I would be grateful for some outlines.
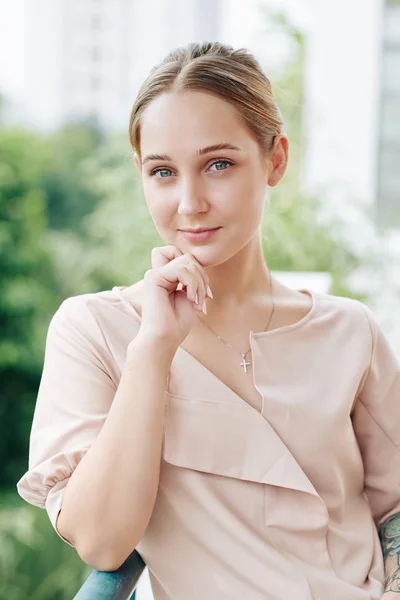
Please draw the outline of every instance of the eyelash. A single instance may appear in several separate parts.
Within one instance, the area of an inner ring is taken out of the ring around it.
[[[157,172],[162,171],[171,171],[173,170],[166,167],[158,167],[149,173],[149,177],[154,177]],[[228,160],[224,159],[217,159],[219,160],[214,160],[210,165],[210,167],[214,165],[215,164],[222,163],[226,163],[230,165],[230,166],[234,165],[234,163]],[[160,177],[160,179],[167,179],[170,177]],[[224,171],[229,169],[222,169],[219,171]]]

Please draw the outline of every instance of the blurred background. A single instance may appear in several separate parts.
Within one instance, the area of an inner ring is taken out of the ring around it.
[[[400,349],[400,0],[112,0],[0,0],[0,380],[0,600],[70,600],[92,570],[54,532],[45,511],[27,504],[17,494],[15,484],[27,469],[29,436],[43,361],[45,338],[49,320],[65,297],[133,283],[150,267],[150,249],[162,243],[149,217],[133,164],[127,131],[130,111],[138,89],[151,67],[173,48],[195,41],[221,41],[253,51],[270,79],[286,124],[284,129],[290,140],[290,165],[281,184],[270,190],[271,208],[264,221],[265,252],[269,268],[287,284],[360,299],[371,307],[397,353]],[[139,586],[138,600],[152,598],[145,573]]]

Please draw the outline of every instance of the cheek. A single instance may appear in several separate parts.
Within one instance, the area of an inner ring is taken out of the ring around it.
[[[224,214],[230,214],[236,218],[243,218],[247,221],[251,221],[255,217],[257,218],[263,210],[264,204],[264,199],[265,191],[260,185],[260,181],[251,177],[237,178],[229,190],[225,189],[221,197]]]
[[[232,181],[232,186],[234,189],[234,193],[246,198],[250,202],[256,202],[259,196],[261,177],[260,173],[256,169],[249,166],[249,168],[243,171],[240,177],[235,177]]]
[[[164,194],[151,192],[144,190],[145,197],[147,206],[150,214],[152,218],[155,223],[161,226],[165,223],[169,221],[174,210],[172,203],[168,201],[168,196]]]

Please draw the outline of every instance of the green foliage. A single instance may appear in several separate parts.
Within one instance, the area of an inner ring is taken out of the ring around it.
[[[47,198],[49,227],[53,229],[72,230],[79,232],[80,224],[83,217],[93,211],[99,199],[91,187],[87,185],[87,181],[84,170],[84,164],[88,157],[92,156],[104,141],[104,135],[94,123],[76,122],[78,123],[67,123],[51,135],[48,142],[51,153],[51,160],[48,164],[42,180],[43,189]]]
[[[75,550],[63,542],[54,531],[50,523],[46,512],[30,505],[10,494],[3,494],[0,500],[0,600],[22,600],[22,598],[32,600],[70,600],[76,593],[92,570],[89,566],[82,562]]]
[[[47,224],[47,212],[46,199],[40,184],[48,157],[48,149],[45,143],[36,135],[19,130],[4,130],[0,139],[0,251],[1,257],[0,284],[0,368],[17,367],[30,370],[35,368],[35,361],[39,358],[35,350],[35,345],[38,341],[35,331],[35,317],[46,318],[53,303],[53,277],[51,257],[45,241],[45,235]]]
[[[0,415],[3,433],[0,437],[0,481],[2,485],[11,484],[16,474],[26,462],[31,414],[37,390],[43,353],[43,337],[49,313],[54,307],[54,281],[51,257],[45,242],[45,235],[47,222],[46,201],[40,182],[48,157],[48,147],[37,135],[18,129],[2,130],[0,141],[0,253],[1,257],[0,284],[0,373],[2,384],[0,391]]]
[[[154,226],[143,197],[141,186],[126,139],[117,136],[112,138],[92,155],[85,160],[82,168],[90,193],[100,198],[95,210],[82,219],[78,235],[73,231],[64,232],[50,231],[51,246],[56,249],[54,256],[57,270],[63,283],[63,292],[65,296],[108,288],[114,285],[128,285],[141,278],[144,272],[149,266],[151,247],[163,243]]]

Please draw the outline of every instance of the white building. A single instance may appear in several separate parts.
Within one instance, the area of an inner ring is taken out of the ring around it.
[[[175,46],[209,38],[218,39],[218,16],[219,0],[149,0],[145,2],[137,0],[17,0],[13,3],[0,0],[0,91],[10,96],[17,108],[11,116],[42,129],[52,128],[69,119],[95,117],[103,127],[115,130],[126,130],[130,110],[139,85],[153,65]]]

